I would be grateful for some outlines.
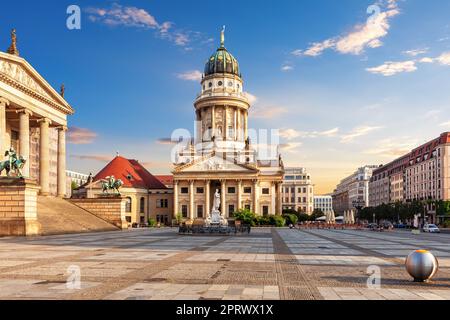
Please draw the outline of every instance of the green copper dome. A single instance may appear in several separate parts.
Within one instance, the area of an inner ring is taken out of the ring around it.
[[[221,33],[221,46],[217,50],[210,58],[206,63],[204,72],[206,76],[214,74],[230,74],[235,75],[241,77],[238,61],[234,58],[232,54],[228,52],[224,45],[225,39],[225,26]]]
[[[205,72],[204,70],[205,76],[215,74],[222,74],[226,73],[235,75],[241,77],[238,62],[224,47],[220,47],[210,58],[207,62],[205,66]]]

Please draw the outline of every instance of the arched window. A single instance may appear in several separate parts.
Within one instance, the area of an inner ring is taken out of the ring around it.
[[[127,213],[131,213],[132,203],[132,199],[129,197],[126,198],[126,203],[125,210]]]
[[[145,213],[145,199],[143,196],[140,200],[140,213]]]

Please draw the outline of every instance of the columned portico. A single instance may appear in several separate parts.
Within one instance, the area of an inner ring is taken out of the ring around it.
[[[259,196],[259,191],[258,180],[254,180],[253,183],[253,212],[258,213],[259,213],[259,199],[258,194]]]
[[[210,180],[206,180],[205,183],[205,204],[206,216],[207,218],[210,217],[211,206],[210,203],[210,187],[211,183]]]
[[[178,189],[179,183],[178,181],[174,181],[174,186],[173,184],[174,190],[174,196],[173,213],[173,218],[176,219],[177,219],[177,215],[179,214],[178,201]]]
[[[30,167],[30,118],[31,112],[25,109],[22,109],[17,111],[19,115],[19,125],[20,129],[19,134],[19,149],[20,155],[24,157],[27,160],[22,170],[23,177],[29,177],[30,173],[29,169]]]
[[[0,97],[0,149],[1,147],[0,153],[2,153],[7,149],[6,144],[7,146],[6,139],[6,108],[9,104],[9,102],[7,99]]]
[[[237,210],[243,209],[242,208],[242,180],[238,180],[237,183]]]
[[[194,220],[194,209],[195,205],[194,200],[194,182],[195,181],[191,180],[189,182],[189,218],[190,220]]]
[[[226,180],[222,180],[221,183],[221,212],[224,217],[227,217],[226,204]]]
[[[50,161],[49,142],[49,126],[51,122],[48,118],[43,118],[38,121],[40,125],[40,138],[39,145],[40,149],[39,158],[39,168],[40,166],[39,175],[40,185],[41,189],[40,191],[41,195],[49,195],[50,191],[50,187],[49,180],[50,177],[49,172]]]
[[[63,126],[58,128],[58,157],[57,162],[58,160],[57,177],[57,191],[58,197],[65,197],[66,195],[66,157],[66,136],[67,127]]]

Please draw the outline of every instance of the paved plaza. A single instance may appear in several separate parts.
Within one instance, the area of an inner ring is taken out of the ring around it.
[[[0,299],[128,299],[132,300],[149,299],[157,300],[266,299],[334,300],[339,299],[420,299],[450,299],[450,234],[427,234],[415,235],[402,231],[380,233],[354,230],[321,230],[253,229],[250,235],[228,236],[179,236],[176,229],[154,229],[27,238],[0,238]],[[432,282],[425,284],[413,283],[404,270],[404,259],[411,251],[419,248],[431,250],[439,259],[440,269]],[[378,266],[381,271],[381,288],[367,287],[368,266]]]

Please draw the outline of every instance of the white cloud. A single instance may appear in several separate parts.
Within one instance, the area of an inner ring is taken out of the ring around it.
[[[438,126],[446,127],[450,127],[450,121],[448,121],[446,122],[442,123]]]
[[[301,142],[289,142],[291,143],[280,144],[280,149],[284,151],[285,152],[294,153],[298,153],[299,151],[298,149],[304,144]]]
[[[370,155],[377,155],[389,157],[389,158],[402,156],[406,154],[416,147],[418,143],[417,139],[411,139],[408,137],[401,137],[403,138],[390,139],[386,139],[379,141],[375,147],[365,151],[364,153]]]
[[[436,61],[437,61],[442,65],[450,66],[450,52],[445,52],[437,58],[436,57]]]
[[[307,56],[311,56],[313,57],[318,56],[322,54],[324,50],[335,47],[336,43],[334,39],[329,39],[319,43],[313,43],[308,49],[304,51],[303,55]]]
[[[339,128],[334,128],[330,130],[322,131],[314,131],[310,132],[300,131],[294,129],[288,128],[284,128],[286,129],[280,129],[279,133],[280,137],[288,140],[292,140],[298,138],[307,138],[328,137],[336,137],[339,131]]]
[[[433,110],[429,110],[429,111],[425,113],[424,117],[428,119],[437,119],[437,118],[442,112],[442,110],[439,110],[435,109]]]
[[[423,48],[421,49],[416,49],[405,51],[403,53],[409,56],[414,57],[428,53],[429,49],[430,48]]]
[[[433,63],[434,61],[434,59],[427,57],[425,57],[421,59],[418,61],[421,63]]]
[[[349,133],[341,136],[341,143],[348,143],[353,142],[356,138],[367,135],[372,132],[380,129],[383,127],[375,126],[361,126],[356,128],[355,128]]]
[[[258,99],[256,96],[248,92],[245,93],[245,94],[251,106],[252,105],[253,105],[257,103]]]
[[[252,112],[252,117],[254,118],[267,119],[271,119],[279,116],[288,112],[288,109],[284,107],[268,106],[261,107],[259,106],[255,106]]]
[[[202,77],[202,72],[201,72],[198,70],[192,70],[194,71],[190,71],[183,73],[177,74],[177,78],[184,80],[193,81],[201,81]]]
[[[290,65],[284,65],[281,67],[281,71],[287,72],[293,70],[293,67]]]
[[[387,76],[391,76],[395,75],[399,73],[408,72],[413,72],[417,70],[417,67],[415,61],[410,60],[412,61],[394,62],[389,61],[377,67],[369,68],[365,69],[369,72],[375,74],[380,74],[387,77]]]
[[[88,19],[93,22],[100,23],[111,26],[121,26],[155,30],[155,31],[160,38],[168,40],[178,46],[185,47],[192,42],[197,41],[201,44],[208,43],[210,37],[205,38],[203,34],[199,32],[178,29],[174,29],[174,23],[169,21],[160,23],[151,13],[143,9],[132,6],[124,6],[115,2],[107,8],[100,8],[90,7],[85,10],[88,15]],[[187,50],[191,50],[192,48],[188,46]]]
[[[381,12],[382,3],[371,8],[376,11],[374,8],[381,11],[379,13],[375,13],[368,19],[366,23],[360,24],[355,26],[352,32],[341,36],[333,37],[321,42],[316,42],[304,51],[299,49],[292,52],[293,55],[298,56],[302,55],[315,57],[320,55],[327,49],[332,49],[343,54],[361,55],[367,48],[376,48],[383,45],[381,39],[387,36],[390,28],[390,19],[396,16],[400,13],[396,1],[392,0],[388,0],[387,2],[383,2],[386,10]]]

